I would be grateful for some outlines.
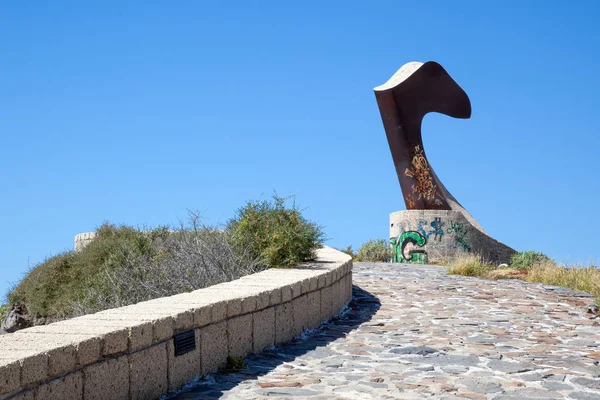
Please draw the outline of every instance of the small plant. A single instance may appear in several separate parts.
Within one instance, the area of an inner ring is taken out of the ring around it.
[[[246,365],[245,365],[242,357],[236,356],[228,356],[227,359],[226,367],[220,371],[223,373],[236,372],[237,372],[242,370],[246,368]]]
[[[353,250],[352,245],[350,245],[343,249],[340,249],[338,250],[350,256],[354,259],[357,256],[355,251]]]
[[[540,252],[536,252],[530,250],[518,253],[517,253],[512,256],[510,262],[510,266],[516,268],[530,269],[536,264],[544,263],[550,261],[550,258],[546,255]]]
[[[391,259],[392,255],[392,250],[390,246],[386,240],[382,239],[371,239],[362,245],[359,249],[356,255],[356,261],[371,262],[387,262]]]
[[[250,201],[243,207],[237,210],[236,216],[228,223],[227,230],[232,236],[235,243],[239,246],[248,246],[253,256],[264,260],[265,265],[269,267],[290,267],[305,261],[316,258],[316,250],[321,247],[324,236],[322,227],[313,222],[306,220],[293,202],[291,207],[286,207],[285,202],[290,198],[282,198],[275,194],[271,201]]]
[[[9,305],[7,304],[2,304],[4,305],[0,305],[0,325],[4,319],[5,316],[9,309]]]
[[[474,254],[468,253],[456,258],[449,268],[448,273],[451,274],[466,276],[483,276],[495,268],[486,262],[480,257]]]

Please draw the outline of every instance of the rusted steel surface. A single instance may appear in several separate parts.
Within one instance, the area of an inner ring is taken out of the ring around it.
[[[436,112],[457,118],[469,118],[471,114],[471,106],[469,98],[462,88],[455,82],[440,64],[431,61],[424,63],[413,62],[406,64],[384,84],[374,89],[393,160],[407,209],[456,210],[464,210],[444,186],[434,172],[427,159],[421,136],[421,125],[423,117],[430,112]]]

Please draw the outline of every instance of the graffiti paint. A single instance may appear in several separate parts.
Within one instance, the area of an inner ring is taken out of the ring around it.
[[[413,193],[418,194],[418,200],[424,199],[429,200],[433,200],[436,195],[436,186],[433,182],[433,178],[427,161],[424,155],[423,148],[422,150],[418,144],[415,148],[415,154],[411,161],[412,169],[406,168],[404,175],[416,179],[416,183],[412,187]]]
[[[423,226],[429,224],[424,220],[418,220],[418,226],[417,230],[429,241],[430,236],[434,234],[434,240],[441,241],[443,236],[444,236],[444,232],[443,228],[445,223],[441,221],[441,217],[437,217],[432,221],[431,221],[430,225],[432,229],[426,232]]]
[[[409,252],[411,257],[410,262],[410,263],[415,264],[427,264],[428,260],[428,256],[425,250],[413,250]]]
[[[470,252],[471,248],[465,239],[466,239],[467,233],[463,222],[450,221],[450,226],[447,230],[447,233],[450,234],[455,233],[456,242],[460,244],[465,251]]]
[[[471,250],[470,246],[465,242],[465,238],[467,234],[465,231],[460,238],[457,234],[456,241],[460,244],[461,244],[464,250],[468,252],[472,251]]]
[[[423,250],[413,250],[406,253],[406,246],[410,243],[422,247],[427,243],[426,237],[419,232],[413,231],[407,231],[396,237],[390,238],[390,243],[393,249],[393,253],[392,262],[410,262],[427,263],[427,253]]]

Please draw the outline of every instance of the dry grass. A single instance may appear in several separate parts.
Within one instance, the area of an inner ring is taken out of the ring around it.
[[[595,267],[570,267],[560,266],[551,261],[546,261],[533,266],[523,278],[524,280],[532,282],[540,282],[546,284],[564,287],[574,290],[588,293],[594,296],[597,302],[600,302],[600,270]]]
[[[485,262],[480,258],[471,254],[467,254],[458,258],[450,265],[448,273],[458,275],[479,277],[489,279],[520,279],[531,282],[536,282],[568,288],[572,290],[589,293],[596,299],[597,304],[600,304],[600,269],[595,267],[568,267],[559,265],[549,259],[540,260],[529,267],[499,267]]]
[[[449,268],[448,273],[457,275],[468,276],[486,277],[489,271],[495,268],[493,265],[487,263],[481,258],[473,254],[466,254],[459,257],[451,264]]]

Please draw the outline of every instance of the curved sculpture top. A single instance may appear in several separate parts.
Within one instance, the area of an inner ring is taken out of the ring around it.
[[[421,125],[423,117],[430,112],[438,112],[452,117],[465,119],[471,117],[471,105],[468,96],[439,63],[431,61],[426,63],[412,62],[403,65],[386,83],[374,88],[375,93],[397,174],[404,198],[406,209],[454,210],[462,212],[479,230],[484,231],[473,218],[456,200],[443,185],[429,164],[422,142]]]

